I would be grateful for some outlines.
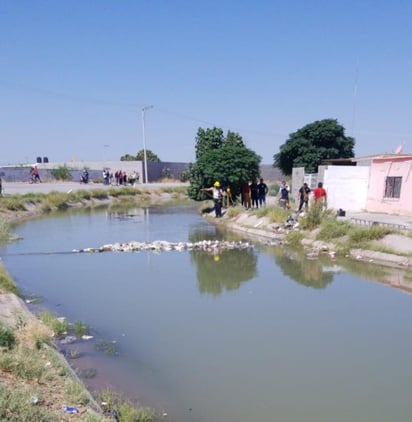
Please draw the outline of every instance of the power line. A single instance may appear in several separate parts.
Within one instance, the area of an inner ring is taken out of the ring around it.
[[[51,97],[60,98],[76,102],[88,103],[101,105],[114,106],[126,107],[131,108],[142,107],[144,104],[122,102],[100,99],[96,98],[73,95],[64,93],[41,88],[28,86],[21,84],[17,84],[13,85],[10,83],[0,80],[0,85],[2,85],[15,90],[28,91]]]
[[[146,103],[132,103],[115,101],[83,96],[79,96],[51,90],[20,84],[13,84],[9,82],[0,80],[0,85],[2,85],[15,90],[28,91],[42,95],[76,102],[100,105],[121,107],[133,109],[144,107]],[[155,111],[165,114],[174,116],[181,119],[201,123],[207,125],[238,132],[247,133],[260,136],[272,137],[279,136],[287,136],[287,133],[275,132],[268,132],[251,129],[239,128],[226,124],[221,124],[193,116],[156,106]]]

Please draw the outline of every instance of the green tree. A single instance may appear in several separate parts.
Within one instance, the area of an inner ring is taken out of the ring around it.
[[[120,161],[136,161],[136,157],[129,154],[127,154],[123,156],[120,159]]]
[[[213,129],[207,128],[208,129],[199,128],[196,137],[196,144],[195,148],[196,160],[198,160],[204,153],[213,149],[219,149],[225,141],[223,130],[219,128],[214,127]]]
[[[147,149],[146,148],[146,153],[147,161],[154,162],[161,162],[160,158],[154,153],[151,150]],[[140,161],[144,161],[144,150],[142,149],[137,153],[136,158],[136,159]]]
[[[354,138],[345,136],[345,130],[343,126],[339,124],[336,119],[324,119],[309,124],[291,134],[285,143],[280,146],[280,151],[274,155],[274,166],[278,167],[286,175],[291,175],[293,167],[304,167],[306,172],[311,173],[315,173],[322,160],[333,158],[349,158],[354,156],[354,148],[355,142]]]
[[[209,198],[200,189],[205,187],[209,187],[217,180],[231,188],[232,197],[239,195],[243,184],[259,177],[259,167],[261,159],[256,153],[245,146],[240,135],[229,131],[225,138],[221,129],[214,128],[212,129],[199,129],[196,139],[197,143],[196,148],[196,152],[197,160],[191,168],[189,177],[190,185],[188,191],[189,197],[196,200],[201,200]]]
[[[237,147],[243,147],[246,145],[244,145],[242,137],[237,133],[229,131],[228,132],[226,138],[226,143],[227,145],[231,145]]]
[[[137,154],[136,156],[131,156],[133,155],[127,154],[125,155],[120,158],[120,161],[144,161],[144,151],[142,148]],[[160,158],[154,153],[150,150],[146,148],[146,153],[147,161],[152,162],[161,162]]]

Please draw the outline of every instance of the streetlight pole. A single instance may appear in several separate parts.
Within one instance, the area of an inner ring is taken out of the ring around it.
[[[146,143],[145,126],[145,112],[149,109],[153,108],[153,105],[149,105],[144,107],[143,107],[141,111],[142,121],[142,131],[143,143],[144,163],[144,176],[145,174],[144,183],[147,184],[148,182],[147,161]]]

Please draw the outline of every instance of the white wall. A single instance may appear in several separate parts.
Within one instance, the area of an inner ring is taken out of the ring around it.
[[[366,209],[366,204],[369,180],[370,166],[326,166],[323,181],[328,197],[327,201],[328,207],[337,210],[341,208],[346,211],[361,211]]]

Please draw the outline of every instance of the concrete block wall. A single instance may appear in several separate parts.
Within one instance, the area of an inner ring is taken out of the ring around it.
[[[59,167],[66,166],[71,174],[73,181],[79,181],[81,172],[84,168],[88,168],[89,176],[91,181],[102,178],[102,172],[105,167],[114,173],[118,170],[124,171],[129,175],[134,171],[138,172],[140,184],[144,182],[144,163],[141,161],[76,161],[72,162],[59,162],[37,163],[41,180],[48,181],[54,180],[51,171]],[[149,182],[157,182],[163,178],[166,173],[169,173],[173,179],[180,180],[182,173],[189,170],[191,163],[175,162],[162,162],[158,163],[152,162],[148,162],[148,176]],[[6,182],[28,182],[30,175],[30,169],[33,164],[0,167],[0,175]],[[281,171],[271,165],[260,165],[260,175],[266,182],[277,183],[281,181],[284,177]]]
[[[83,162],[69,162],[37,163],[41,180],[46,182],[56,180],[52,175],[52,170],[65,165],[72,176],[72,181],[79,181],[81,172],[86,167],[88,171],[90,181],[103,179],[102,173],[104,168],[107,168],[114,173],[118,170],[124,171],[129,175],[135,170],[139,175],[139,181],[142,182],[143,167],[141,161],[102,161],[92,162],[85,161]],[[29,182],[30,176],[30,170],[32,164],[16,166],[5,166],[0,168],[0,177],[7,182]]]

